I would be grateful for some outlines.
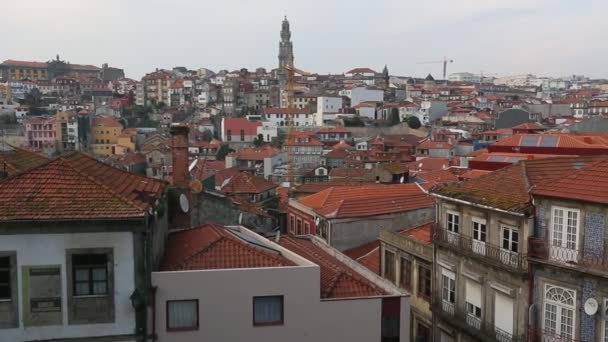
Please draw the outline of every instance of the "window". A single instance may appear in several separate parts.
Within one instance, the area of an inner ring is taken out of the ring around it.
[[[431,269],[424,266],[418,266],[418,296],[428,301],[430,300],[431,294]]]
[[[296,222],[296,233],[297,235],[301,235],[302,233],[302,221],[301,219],[297,219]]]
[[[544,329],[549,333],[563,337],[567,339],[572,339],[574,336],[575,307],[576,303],[576,291],[571,289],[564,288],[548,284],[545,284],[545,291],[544,316]]]
[[[245,141],[245,132],[242,128],[240,131],[240,139],[241,141]]]
[[[447,229],[448,231],[456,234],[459,233],[459,214],[455,212],[449,211],[447,213]]]
[[[227,131],[227,141],[231,141],[232,137],[232,132],[229,128]]]
[[[72,254],[73,280],[74,287],[73,285],[74,296],[100,295],[104,295],[108,294],[108,273],[107,269],[108,265],[108,261],[107,254]]]
[[[412,261],[404,258],[401,258],[401,277],[400,281],[401,283],[401,287],[405,288],[405,289],[409,290],[411,289],[411,285],[412,273],[411,275],[412,267]]]
[[[293,233],[295,233],[295,219],[293,215],[290,215],[290,223],[289,228],[290,226],[290,231]]]
[[[396,279],[395,278],[395,254],[389,251],[385,251],[384,266],[384,277],[394,283],[395,283]]]
[[[516,228],[507,226],[502,226],[501,251],[501,258],[503,262],[508,264],[517,263],[516,255],[519,251],[519,244],[518,231]]]
[[[552,250],[552,256],[559,255],[561,259],[565,257],[567,261],[576,261],[578,256],[577,250],[578,248],[578,240],[579,222],[580,210],[557,207],[553,207],[552,210],[551,240]]]
[[[480,284],[467,279],[465,283],[466,312],[468,316],[478,319],[481,319],[482,315],[482,290]]]
[[[283,296],[261,296],[253,298],[253,323],[255,326],[272,325],[282,325],[284,316],[284,303]]]
[[[487,230],[486,232],[486,219],[473,218],[472,222],[473,224],[473,245],[472,243],[473,252],[480,254],[485,255],[486,251],[485,247]]]
[[[11,291],[11,256],[2,256],[0,259],[0,300],[9,300],[12,298]]]
[[[442,272],[442,301],[446,303],[455,304],[455,274],[452,272],[444,269]]]
[[[198,300],[176,300],[172,301],[166,301],[166,307],[167,331],[197,330],[199,325],[198,308]]]

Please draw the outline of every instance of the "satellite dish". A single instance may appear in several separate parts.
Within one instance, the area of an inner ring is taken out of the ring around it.
[[[181,209],[184,213],[188,213],[189,209],[189,201],[185,194],[180,194],[179,201],[180,207]]]
[[[200,180],[196,179],[195,179],[191,181],[190,186],[191,191],[196,194],[200,193],[203,189],[203,186]]]
[[[592,316],[597,313],[599,305],[596,299],[592,298],[588,298],[584,305],[584,310],[587,315]]]

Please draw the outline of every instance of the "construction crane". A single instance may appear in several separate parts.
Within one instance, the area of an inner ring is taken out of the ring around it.
[[[295,140],[293,136],[294,118],[295,113],[292,111],[287,111],[287,137],[286,141],[287,143],[287,178],[290,185],[294,182],[294,176],[293,172],[295,167],[294,162],[294,152],[293,154],[294,146],[292,144]],[[311,73],[298,69],[293,66],[284,66],[284,69],[287,76],[286,90],[287,106],[288,109],[295,109],[295,102],[294,97],[296,88],[295,75],[306,76],[312,75]]]
[[[440,61],[432,61],[420,62],[417,64],[443,64],[443,79],[447,81],[447,65],[448,63],[452,63],[455,61],[452,59],[447,59],[445,56],[444,59]]]

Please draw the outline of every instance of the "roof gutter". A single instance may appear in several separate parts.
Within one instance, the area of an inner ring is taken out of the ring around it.
[[[441,195],[435,193],[429,192],[431,196],[446,200],[468,205],[484,209],[496,211],[507,214],[522,217],[526,216],[525,215],[524,213],[520,213],[501,209],[489,206],[479,204],[471,202],[453,198]]]

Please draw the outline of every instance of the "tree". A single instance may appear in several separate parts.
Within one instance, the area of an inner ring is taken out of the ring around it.
[[[421,123],[418,117],[415,116],[411,116],[407,118],[407,123],[409,128],[413,129],[417,129],[421,127]]]
[[[222,145],[218,151],[216,155],[216,159],[221,161],[225,160],[226,155],[232,152],[236,152],[227,145]]]
[[[344,126],[349,127],[364,127],[365,125],[365,124],[362,119],[358,116],[356,116],[351,119],[344,119]]]
[[[258,134],[256,138],[254,138],[253,143],[255,147],[261,147],[264,143],[264,138],[262,133]]]
[[[208,129],[206,129],[202,132],[201,137],[202,141],[210,142],[213,138],[214,137],[212,132]]]
[[[390,116],[390,122],[391,126],[398,125],[401,121],[399,115],[399,109],[396,107],[395,107],[391,109]]]

